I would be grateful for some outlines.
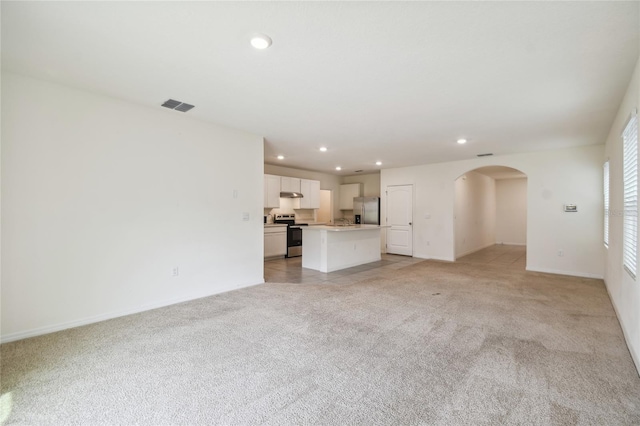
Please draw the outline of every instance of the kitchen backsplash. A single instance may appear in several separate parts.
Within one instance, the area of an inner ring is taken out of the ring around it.
[[[311,209],[300,209],[295,211],[296,217],[296,221],[301,222],[315,222],[316,218],[315,217],[315,210]]]
[[[278,214],[290,214],[294,213],[296,216],[296,221],[303,222],[316,222],[316,209],[294,209],[292,205],[288,203],[293,200],[285,199],[281,199],[281,203],[280,208],[276,208],[270,209],[268,208],[264,209],[264,215],[272,215],[274,217]]]

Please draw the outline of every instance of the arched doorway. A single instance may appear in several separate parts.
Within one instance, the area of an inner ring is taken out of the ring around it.
[[[460,176],[455,180],[454,213],[454,251],[456,261],[471,263],[493,264],[518,269],[526,269],[527,219],[527,175],[520,170],[503,166],[488,166],[471,170]]]

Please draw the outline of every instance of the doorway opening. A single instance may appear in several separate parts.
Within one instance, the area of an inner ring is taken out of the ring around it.
[[[333,221],[332,195],[332,190],[324,190],[320,189],[320,207],[317,211],[316,221],[324,223],[332,223]]]
[[[527,175],[521,171],[513,168],[501,166],[489,166],[472,170],[457,178],[455,182],[454,213],[454,252],[456,261],[470,263],[494,264],[519,269],[526,269],[527,219]]]

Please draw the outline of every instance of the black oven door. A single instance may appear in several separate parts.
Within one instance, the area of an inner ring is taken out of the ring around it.
[[[298,226],[289,226],[288,230],[287,239],[287,257],[293,257],[302,255],[302,229]]]
[[[302,230],[300,227],[296,226],[291,226],[290,228],[289,226],[288,241],[288,246],[291,247],[302,246]]]

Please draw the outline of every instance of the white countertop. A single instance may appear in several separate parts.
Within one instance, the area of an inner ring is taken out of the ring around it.
[[[376,229],[380,229],[383,227],[376,225],[370,225],[363,224],[359,225],[355,225],[345,226],[337,225],[339,226],[325,225],[319,225],[315,226],[303,227],[303,231],[320,231],[322,230],[334,232],[339,232],[362,231]]]
[[[266,228],[277,227],[285,227],[288,225],[284,224],[264,224],[265,229]]]

